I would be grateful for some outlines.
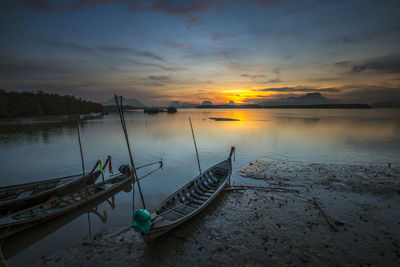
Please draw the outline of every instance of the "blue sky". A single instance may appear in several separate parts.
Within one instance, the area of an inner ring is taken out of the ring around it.
[[[41,90],[66,94],[74,94],[91,100],[102,101],[109,99],[115,93],[138,99],[147,104],[166,104],[172,101],[201,102],[208,99],[216,103],[224,103],[232,100],[238,103],[258,103],[280,98],[304,94],[312,90],[345,103],[357,102],[370,103],[379,101],[400,100],[400,1],[338,1],[283,1],[265,0],[243,1],[237,0],[227,1],[207,0],[199,1],[122,0],[7,0],[0,4],[2,41],[0,48],[0,87],[7,90],[32,91]]]

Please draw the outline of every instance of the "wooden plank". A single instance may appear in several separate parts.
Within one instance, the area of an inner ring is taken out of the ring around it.
[[[25,198],[29,196],[33,193],[33,189],[25,191],[23,193],[19,194],[17,198],[18,200],[21,199]]]
[[[182,216],[177,216],[177,215],[171,212],[168,212],[164,214],[161,216],[167,219],[167,220],[174,221],[180,218]]]
[[[199,205],[201,205],[205,202],[200,200],[199,200],[195,198],[192,198],[191,201]]]
[[[184,205],[182,206],[177,208],[176,211],[178,212],[186,215],[194,211],[195,210],[197,209],[187,205]]]
[[[195,192],[191,194],[196,198],[200,200],[205,201],[209,199],[209,197],[202,195],[199,194]]]
[[[196,188],[195,191],[196,192],[200,195],[204,196],[209,197],[214,193],[210,192],[209,192],[201,190],[201,188]]]
[[[180,217],[183,217],[187,214],[183,214],[177,211],[177,209],[173,210],[171,212]]]

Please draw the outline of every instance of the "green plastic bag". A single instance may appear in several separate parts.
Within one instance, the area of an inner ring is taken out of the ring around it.
[[[139,231],[146,234],[149,234],[152,224],[151,220],[152,218],[150,214],[147,210],[143,209],[140,209],[136,210],[133,218],[133,222],[131,225],[131,226],[135,231]]]

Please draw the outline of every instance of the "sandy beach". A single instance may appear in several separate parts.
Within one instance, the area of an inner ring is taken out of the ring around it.
[[[350,165],[271,161],[259,159],[239,170],[239,174],[245,179],[261,179],[266,181],[264,188],[246,188],[236,187],[226,190],[216,201],[197,217],[173,231],[149,244],[144,243],[138,234],[125,226],[108,229],[82,241],[78,246],[44,255],[36,265],[59,266],[139,265],[146,266],[190,266],[230,265],[237,266],[277,266],[281,265],[298,266],[395,266],[400,264],[400,211],[397,207],[400,203],[400,166],[376,165]]]

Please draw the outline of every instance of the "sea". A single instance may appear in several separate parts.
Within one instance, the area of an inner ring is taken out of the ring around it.
[[[137,175],[141,177],[152,171],[157,170],[142,180],[141,185],[147,209],[152,209],[170,194],[199,174],[199,170],[189,119],[191,119],[200,163],[200,169],[204,170],[228,157],[231,146],[236,148],[233,165],[232,184],[245,184],[249,181],[237,175],[237,170],[260,158],[277,161],[293,161],[340,164],[400,164],[400,109],[179,109],[175,114],[162,113],[151,115],[139,110],[125,110],[125,118],[132,155],[136,167],[163,160],[162,170],[157,163],[140,169]],[[0,186],[31,182],[82,173],[82,166],[76,124],[29,126],[10,126],[0,128],[0,159],[1,173]],[[35,227],[2,241],[3,253],[12,267],[34,263],[51,252],[76,245],[107,228],[115,226],[129,226],[132,222],[133,207],[141,208],[137,189],[134,204],[132,192],[129,188],[85,207],[74,213]],[[109,154],[112,158],[113,171],[117,172],[119,166],[130,162],[128,149],[118,113],[110,113],[98,119],[81,121],[79,125],[85,172],[90,171],[98,159],[105,161]],[[109,178],[108,167],[105,171],[105,179]]]

